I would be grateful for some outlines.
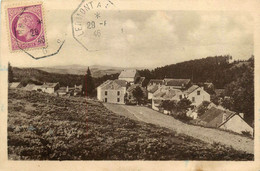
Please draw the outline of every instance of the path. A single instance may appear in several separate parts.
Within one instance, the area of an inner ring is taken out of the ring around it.
[[[249,153],[254,153],[254,143],[252,139],[231,133],[211,128],[207,128],[186,124],[180,121],[175,119],[172,117],[158,112],[146,107],[136,106],[132,106],[112,104],[104,103],[104,106],[115,113],[121,115],[123,115],[131,119],[142,121],[147,123],[151,123],[159,126],[168,128],[177,132],[178,133],[187,135],[201,140],[208,143],[218,142],[224,145],[231,146],[237,150],[245,151]]]

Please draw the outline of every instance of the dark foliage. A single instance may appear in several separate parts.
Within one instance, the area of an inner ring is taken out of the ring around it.
[[[94,93],[95,86],[94,81],[91,74],[89,67],[87,71],[87,72],[83,78],[82,83],[82,95],[87,96],[92,96],[96,95]]]

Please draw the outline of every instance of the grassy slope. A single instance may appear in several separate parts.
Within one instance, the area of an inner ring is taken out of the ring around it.
[[[190,137],[182,135],[177,135],[176,133],[165,128],[161,128],[157,126],[131,120],[123,116],[119,116],[106,109],[103,105],[98,102],[90,101],[86,102],[83,98],[74,98],[68,99],[35,92],[29,92],[18,90],[9,90],[8,137],[8,147],[9,159],[49,160],[141,160],[223,160],[253,160],[253,155],[233,150],[233,149],[221,146],[217,144],[210,145]]]

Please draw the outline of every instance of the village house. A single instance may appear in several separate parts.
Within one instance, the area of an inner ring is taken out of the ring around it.
[[[156,86],[154,85],[158,86],[162,86],[164,82],[163,80],[157,79],[151,79],[148,84],[148,88],[150,86]]]
[[[162,101],[167,100],[174,101],[178,102],[179,101],[184,97],[182,92],[181,90],[172,88],[172,87],[163,86],[161,87],[153,94],[152,103],[152,108],[155,110],[159,111],[160,103],[161,105]]]
[[[108,80],[102,84],[101,85],[97,87],[97,98],[98,100],[103,102],[121,104],[125,104],[125,96],[127,88],[127,81],[123,80]]]
[[[69,87],[68,86],[66,87],[61,87],[57,90],[56,91],[56,92],[58,96],[63,96],[68,94],[69,92]]]
[[[203,87],[200,87],[196,85],[194,85],[192,86],[185,91],[184,92],[185,97],[191,101],[192,103],[191,105],[195,106],[199,106],[204,101],[210,101],[210,95],[205,91]]]
[[[189,79],[177,79],[165,78],[163,81],[164,85],[170,87],[177,89],[186,89],[190,87],[191,85],[191,80]]]
[[[50,94],[54,93],[55,91],[59,89],[60,86],[59,83],[44,83],[41,87],[42,91]]]
[[[191,85],[191,80],[189,79],[176,79],[166,78],[162,80],[158,79],[151,79],[148,84],[147,87],[148,95],[148,99],[152,99],[153,97],[153,95],[159,88],[164,86],[169,87],[173,89],[179,89],[184,90],[190,87]]]
[[[127,70],[123,70],[120,74],[118,78],[119,80],[123,80],[129,82],[127,83],[134,84],[139,78],[140,80],[140,76],[136,69],[125,69]]]
[[[203,115],[198,118],[197,123],[197,124],[202,125],[207,127],[211,127],[220,128],[226,130],[230,130],[237,133],[249,132],[252,136],[253,134],[253,129],[250,125],[245,122],[243,117],[244,117],[242,113],[240,114],[236,114],[238,113],[228,110],[222,109],[215,107],[211,107],[210,109],[206,111]]]

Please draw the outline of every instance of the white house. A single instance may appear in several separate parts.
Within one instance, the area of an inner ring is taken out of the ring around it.
[[[124,80],[128,82],[129,83],[135,83],[135,82],[139,77],[140,79],[140,76],[136,69],[125,69],[127,70],[123,70],[120,74],[118,78],[120,80]]]
[[[212,107],[206,111],[203,115],[198,118],[198,122],[196,123],[203,125],[207,127],[211,127],[220,128],[226,130],[230,130],[234,132],[240,133],[240,134],[244,131],[249,132],[252,136],[253,134],[253,128],[244,121],[243,116],[242,114],[238,114],[235,112],[228,110],[224,109],[224,110],[217,107]]]
[[[58,90],[60,85],[58,84],[60,83],[44,83],[41,87],[42,91],[50,94],[54,93],[57,89]]]
[[[108,80],[102,84],[101,85],[97,87],[97,99],[100,101],[110,103],[125,104],[125,97],[127,86],[127,81],[123,80]]]
[[[199,106],[204,101],[210,101],[210,95],[202,88],[204,87],[200,87],[196,85],[193,85],[184,92],[185,96],[186,97],[193,103],[190,105]]]
[[[250,125],[246,123],[242,117],[238,114],[235,114],[231,116],[232,117],[227,118],[227,120],[220,125],[219,128],[226,130],[230,130],[234,132],[240,133],[240,134],[244,132],[249,132],[252,136],[253,134],[253,129]]]

